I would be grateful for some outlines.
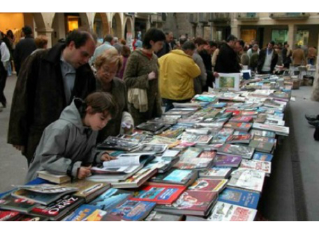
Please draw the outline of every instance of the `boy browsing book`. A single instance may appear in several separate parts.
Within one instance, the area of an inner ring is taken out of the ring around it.
[[[45,170],[54,174],[66,174],[72,178],[83,179],[91,174],[90,168],[99,162],[114,159],[104,152],[96,152],[95,147],[98,131],[104,128],[110,119],[116,115],[117,109],[113,98],[109,93],[101,92],[96,92],[89,95],[84,101],[80,99],[75,98],[71,104],[63,110],[59,119],[51,124],[45,129],[32,161],[29,168],[26,180],[29,181],[35,179],[38,170]]]

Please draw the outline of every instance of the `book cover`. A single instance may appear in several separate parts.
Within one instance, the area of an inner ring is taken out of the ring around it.
[[[198,157],[203,150],[202,148],[198,147],[189,147],[189,149],[188,147],[182,155],[181,154],[180,160],[188,159]]]
[[[239,156],[229,155],[216,155],[215,160],[214,158],[213,164],[217,167],[238,167],[242,159],[243,158]]]
[[[240,168],[244,168],[253,169],[265,172],[268,176],[271,172],[271,162],[267,161],[251,160],[249,160],[243,159],[241,163]]]
[[[229,121],[231,122],[246,123],[252,122],[253,118],[254,117],[248,116],[234,116],[236,117],[232,117]]]
[[[228,181],[227,179],[212,179],[202,178],[198,178],[192,185],[188,187],[188,190],[199,191],[213,191],[218,192],[224,189]]]
[[[242,157],[247,159],[251,159],[251,156],[252,158],[254,152],[254,148],[248,146],[240,145],[228,144],[224,144],[218,151],[217,153],[225,154],[229,154],[242,156]]]
[[[210,167],[213,161],[211,158],[192,158],[188,159],[184,159],[178,162],[173,166],[174,168],[183,169],[206,169]]]
[[[147,168],[156,168],[158,169],[158,173],[163,173],[167,171],[177,162],[178,162],[179,158],[180,157],[167,157],[159,156],[157,157],[151,161],[150,161],[146,167]]]
[[[10,221],[16,219],[19,214],[19,212],[15,211],[6,211],[0,210],[0,221]]]
[[[187,218],[186,217],[185,215],[177,215],[165,213],[158,212],[156,211],[152,211],[145,220],[146,221],[183,221]]]
[[[274,147],[274,143],[260,141],[256,140],[253,140],[249,143],[249,147],[251,147],[255,149],[257,151],[265,152],[267,153],[271,153]]]
[[[112,182],[112,187],[117,188],[136,188],[140,186],[144,183],[150,178],[156,174],[158,170],[157,168],[145,168],[147,167],[143,168],[133,175],[127,179],[123,181],[117,182]]]
[[[272,162],[271,161],[273,157],[273,155],[271,154],[263,153],[259,152],[255,152],[253,158],[251,159],[255,160],[266,161]]]
[[[10,210],[26,213],[30,212],[32,209],[32,208],[36,206],[36,203],[33,201],[20,198],[13,197],[11,194],[6,194],[0,198],[0,208],[6,210]]]
[[[196,215],[206,216],[208,213],[213,203],[217,198],[218,194],[217,192],[197,191],[188,190],[181,194],[181,196],[171,205],[158,205],[156,208],[157,211],[162,212],[171,212],[175,214]]]
[[[172,169],[174,170],[169,170],[169,171],[163,174],[158,174],[150,180],[153,182],[163,183],[176,184],[187,186],[194,181],[195,181],[198,176],[198,172],[195,170],[190,170]]]
[[[153,202],[141,201],[125,200],[123,203],[112,209],[103,217],[103,221],[122,221],[120,220],[129,221],[140,221],[145,219],[154,208],[157,204]]]
[[[63,185],[58,185],[50,184],[42,183],[44,184],[28,185],[20,185],[16,187],[19,189],[42,194],[59,194],[64,193],[62,194],[71,193],[77,191],[78,189],[74,187],[66,187]]]
[[[149,152],[157,154],[161,154],[162,153],[167,149],[168,145],[166,144],[157,144],[145,143],[138,146],[138,147],[134,152],[142,153]]]
[[[215,167],[213,167],[206,170],[202,171],[199,172],[199,177],[204,178],[212,178],[210,179],[219,178],[228,178],[230,174],[231,170],[231,168]]]
[[[130,151],[136,148],[138,145],[140,141],[135,139],[119,138],[121,137],[108,136],[103,142],[96,147],[99,149],[105,150],[106,149],[117,150]]]
[[[263,130],[272,131],[279,135],[288,136],[289,134],[289,127],[273,125],[267,124],[253,123],[253,128],[256,129]]]
[[[238,130],[249,131],[249,130],[252,126],[252,124],[251,123],[235,122],[229,122],[224,125],[225,128],[231,128],[235,130]]]
[[[243,168],[240,168],[232,172],[230,181],[228,182],[228,186],[237,187],[239,188],[261,192],[263,187],[265,176],[265,172],[256,170]]]
[[[142,187],[139,191],[136,191],[131,199],[131,200],[144,201],[154,202],[158,204],[170,204],[174,202],[186,188],[185,186],[177,185],[160,184],[156,183],[148,183],[147,185]]]
[[[91,205],[85,204],[83,204],[72,213],[63,220],[66,221],[100,221],[102,218],[106,213],[106,211],[101,210],[97,207]]]
[[[129,199],[132,196],[133,192],[131,191],[127,191],[114,188],[111,188],[99,196],[89,203],[89,205],[95,206],[101,210],[106,211],[110,211],[110,209],[114,208],[118,205]]]
[[[52,220],[58,220],[60,219],[69,212],[73,210],[76,206],[77,207],[84,202],[84,199],[73,195],[64,195],[63,197],[47,205],[38,205],[34,207],[31,211],[31,213],[39,215],[48,217]]]
[[[243,135],[232,135],[228,137],[226,142],[231,144],[234,143],[250,143],[250,142],[252,135],[250,134],[247,134]]]
[[[218,201],[214,207],[211,215],[208,219],[208,220],[213,221],[252,221],[254,220],[257,213],[257,210],[249,208],[241,207],[236,205]]]
[[[199,156],[199,158],[207,158],[214,159],[216,155],[216,151],[212,150],[206,150],[208,151],[203,151]]]
[[[269,131],[263,131],[261,130],[253,129],[249,132],[255,136],[260,136],[272,138],[275,138],[276,135],[275,132]]]
[[[244,190],[232,188],[225,188],[219,195],[218,201],[236,205],[249,208],[256,209],[257,209],[258,203],[260,198],[260,194],[257,192],[255,192]]]

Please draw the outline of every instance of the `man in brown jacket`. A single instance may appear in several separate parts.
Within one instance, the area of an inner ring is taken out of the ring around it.
[[[72,102],[73,97],[78,97],[83,99],[90,93],[95,91],[95,80],[94,75],[88,63],[89,58],[93,55],[95,48],[95,42],[91,34],[85,31],[74,30],[70,33],[66,39],[66,43],[59,43],[50,49],[36,52],[31,55],[26,59],[21,68],[14,93],[10,117],[8,137],[8,143],[12,144],[16,149],[20,150],[27,159],[29,165],[44,130],[47,126],[59,118],[62,110]]]
[[[300,46],[299,46],[293,51],[292,55],[292,59],[293,63],[292,61],[293,66],[297,66],[306,65],[306,61],[305,56],[303,49],[302,50]]]

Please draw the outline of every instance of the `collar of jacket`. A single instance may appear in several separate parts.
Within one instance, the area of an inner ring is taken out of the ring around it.
[[[44,59],[52,63],[60,63],[61,54],[64,49],[66,46],[66,44],[64,43],[58,43],[50,49],[49,49],[44,57]]]

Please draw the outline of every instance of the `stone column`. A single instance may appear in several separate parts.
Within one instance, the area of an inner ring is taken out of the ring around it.
[[[297,27],[293,24],[288,24],[288,44],[289,44],[291,49],[294,49],[295,47],[295,39]]]
[[[51,28],[47,28],[49,27],[45,28],[36,28],[36,31],[38,35],[44,35],[48,37],[48,43],[47,48],[51,48],[52,46],[52,33],[55,31]]]
[[[197,24],[192,24],[192,33],[190,38],[198,36],[196,34]]]
[[[199,24],[200,32],[200,37],[204,38],[204,23],[200,23],[202,24]],[[196,37],[196,36],[195,35],[195,37]]]
[[[315,101],[319,101],[319,54],[317,51],[317,56],[316,69],[315,76],[313,84],[313,90],[311,98],[311,100]],[[317,48],[319,44],[319,35],[318,37],[318,41]]]
[[[212,21],[210,25],[211,35],[211,40],[217,41],[216,40],[216,27],[215,27],[213,22]]]

